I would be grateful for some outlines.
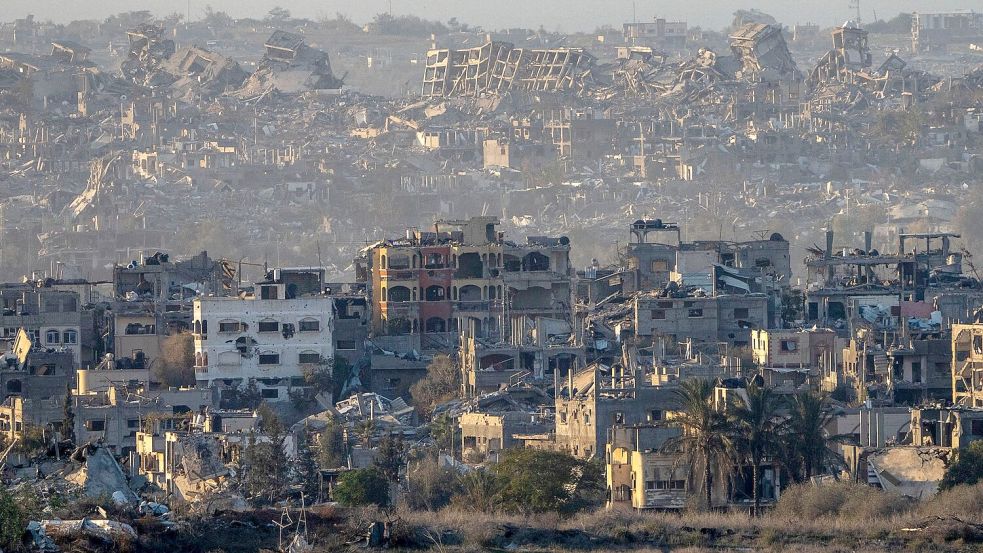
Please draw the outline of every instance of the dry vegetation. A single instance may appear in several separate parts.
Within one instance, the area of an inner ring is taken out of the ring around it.
[[[790,488],[772,511],[756,520],[743,513],[691,512],[680,514],[619,510],[584,513],[565,519],[556,515],[520,516],[478,513],[447,509],[434,513],[397,511],[402,547],[425,547],[442,551],[498,550],[549,551],[582,550],[689,551],[730,550],[815,552],[822,551],[960,551],[983,550],[983,485],[957,488],[928,501],[919,503],[865,486],[844,483],[821,487],[803,485]]]
[[[467,511],[453,507],[434,512],[401,508],[386,512],[371,508],[314,507],[308,515],[310,538],[316,552],[362,549],[368,525],[374,521],[392,523],[392,540],[387,549],[401,551],[506,551],[555,552],[565,551],[698,552],[706,551],[843,552],[932,552],[983,551],[983,485],[960,486],[919,504],[864,486],[842,483],[824,487],[796,486],[787,490],[779,504],[761,518],[750,518],[746,514],[692,511],[679,514],[622,510],[586,512],[566,518],[553,513],[527,516]],[[73,542],[58,544],[73,551],[120,551],[230,553],[277,550],[277,530],[269,522],[281,518],[275,509],[245,513],[231,513],[179,523],[179,530],[166,530],[155,519],[126,519],[124,511],[110,514],[137,527],[140,537],[136,542],[106,544]],[[71,517],[85,516],[82,512],[64,512]]]

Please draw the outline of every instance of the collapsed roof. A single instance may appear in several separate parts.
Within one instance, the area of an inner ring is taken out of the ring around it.
[[[338,78],[333,74],[328,54],[324,51],[308,46],[302,36],[277,29],[264,44],[266,52],[257,69],[244,85],[235,95],[244,100],[256,99],[273,92],[277,92],[289,94],[325,90],[338,90],[344,85],[343,78]]]

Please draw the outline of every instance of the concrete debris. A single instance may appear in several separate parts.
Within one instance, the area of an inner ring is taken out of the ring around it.
[[[886,490],[919,500],[927,499],[938,493],[938,485],[942,478],[952,453],[950,449],[903,447],[894,447],[871,453],[868,458],[871,469],[881,487]]]
[[[27,531],[31,535],[34,547],[46,553],[60,551],[54,540],[65,540],[86,537],[94,538],[108,544],[116,543],[119,539],[136,539],[137,535],[132,526],[115,521],[83,518],[76,520],[51,520],[33,521],[28,524]]]
[[[112,497],[115,502],[125,504],[137,502],[137,496],[130,490],[126,476],[108,448],[90,445],[79,449],[84,465],[73,473],[66,476],[69,481],[83,487],[86,496],[91,498]]]
[[[265,43],[266,51],[256,70],[248,79],[241,89],[235,92],[236,97],[246,101],[256,101],[271,93],[295,94],[299,92],[337,90],[343,86],[343,78],[338,78],[333,74],[328,54],[322,51],[307,45],[302,36],[277,29]]]
[[[159,517],[167,517],[171,512],[168,506],[160,503],[149,501],[141,501],[138,507],[138,513],[145,515],[151,515]]]

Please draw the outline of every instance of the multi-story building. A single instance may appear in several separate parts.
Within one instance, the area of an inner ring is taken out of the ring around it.
[[[687,21],[668,21],[663,18],[656,18],[650,22],[635,22],[623,24],[623,33],[625,42],[632,45],[636,43],[667,47],[680,48],[685,46],[688,30]]]
[[[665,422],[656,422],[626,426],[614,426],[609,429],[606,447],[606,477],[608,493],[608,507],[627,506],[637,509],[680,509],[684,507],[691,490],[689,484],[691,473],[689,465],[679,462],[679,457],[660,450],[668,441],[681,435],[681,427],[672,426]]]
[[[630,227],[630,236],[627,248],[628,264],[623,283],[623,291],[627,293],[659,289],[673,279],[673,273],[681,275],[708,271],[710,267],[717,265],[729,269],[739,277],[743,274],[763,278],[762,284],[773,283],[778,287],[789,287],[792,275],[788,241],[775,232],[767,240],[754,240],[741,242],[709,241],[685,242],[681,239],[682,229],[677,224],[656,219],[634,221]]]
[[[976,39],[983,38],[983,13],[968,10],[951,12],[935,13],[912,13],[911,30],[912,51],[917,53],[937,49],[944,49],[946,45],[956,42],[968,42]]]
[[[199,412],[213,405],[213,394],[211,390],[193,388],[189,389],[170,389],[150,390],[142,388],[127,389],[122,386],[111,386],[107,393],[90,393],[86,395],[76,395],[74,401],[76,443],[83,443],[100,441],[120,455],[126,455],[136,449],[136,436],[150,420],[166,421],[158,424],[173,427],[184,423],[192,412]]]
[[[375,245],[366,252],[367,258],[359,260],[359,278],[367,283],[372,304],[372,331],[377,336],[410,336],[406,346],[427,349],[454,348],[459,334],[466,329],[484,340],[503,341],[509,336],[512,320],[519,316],[532,320],[542,317],[570,320],[572,292],[569,239],[564,238],[529,237],[524,245],[507,241],[497,229],[498,218],[482,216],[463,221],[442,221],[435,224],[434,232],[408,231],[405,239],[391,240]],[[442,231],[442,227],[454,227],[460,230]]]
[[[951,342],[952,352],[951,360],[952,396],[953,404],[966,407],[978,408],[983,407],[983,324],[972,324],[970,325],[953,325],[951,332],[952,338]]]
[[[842,348],[837,348],[836,333],[829,329],[752,329],[751,334],[751,348],[754,362],[760,366],[778,368],[821,368],[837,365],[841,358]]]
[[[558,393],[556,400],[556,419],[554,443],[545,446],[564,450],[578,457],[589,458],[603,454],[611,426],[650,423],[667,420],[669,412],[678,409],[673,386],[652,386],[652,375],[646,375],[642,370],[628,371],[619,366],[601,367],[596,364],[568,378],[566,395]]]
[[[83,329],[86,335],[91,335],[94,327],[92,312],[83,310],[78,293],[46,286],[41,283],[30,282],[22,285],[4,285],[0,290],[0,301],[2,309],[0,324],[4,340],[13,341],[21,327],[25,330],[34,345],[54,350],[71,352],[75,366],[94,361],[94,352],[91,341],[83,340]],[[85,348],[83,342],[89,342]]]
[[[734,347],[746,347],[750,345],[752,329],[767,328],[768,297],[763,294],[704,296],[663,297],[657,293],[636,294],[633,303],[634,329],[637,337],[648,344],[660,336],[670,337],[673,342],[690,339],[697,342],[712,343],[725,343]]]
[[[70,351],[53,351],[48,348],[35,346],[25,331],[21,329],[11,352],[0,358],[4,361],[0,368],[0,417],[0,434],[10,439],[20,434],[26,426],[44,427],[50,424],[60,424],[64,417],[65,398],[75,374],[75,364]]]
[[[225,389],[224,393],[253,383],[267,401],[286,401],[291,388],[304,387],[304,373],[320,368],[335,354],[332,336],[336,299],[325,294],[323,286],[324,269],[274,269],[265,281],[256,283],[255,293],[241,297],[199,297],[194,300],[193,332],[194,336],[196,377],[199,386],[218,386]]]

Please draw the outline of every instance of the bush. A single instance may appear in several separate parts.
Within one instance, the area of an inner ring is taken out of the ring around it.
[[[390,500],[389,495],[389,483],[383,474],[377,468],[366,468],[349,471],[341,475],[334,490],[334,498],[341,504],[348,507],[374,505],[382,507],[388,506]]]
[[[429,418],[435,407],[441,403],[457,397],[460,387],[460,371],[453,359],[445,355],[437,355],[427,368],[427,376],[410,386],[410,394],[416,408],[421,415]]]
[[[0,489],[0,549],[14,550],[20,546],[21,538],[25,530],[27,522],[27,516],[25,511],[11,493],[4,489]]]
[[[976,485],[983,477],[983,441],[974,441],[966,447],[958,449],[956,460],[947,467],[939,486],[939,490],[947,490],[962,484]]]
[[[192,334],[184,332],[167,336],[161,340],[161,354],[154,368],[154,375],[165,387],[179,387],[194,386],[196,379],[194,364],[194,343]]]
[[[925,517],[946,517],[953,516],[968,520],[983,520],[983,482],[975,485],[959,485],[941,492],[931,499],[922,503],[918,509],[918,515]]]
[[[457,490],[458,480],[456,472],[449,468],[440,466],[437,457],[428,455],[417,461],[410,462],[407,469],[407,482],[408,492],[406,496],[407,505],[412,509],[419,510],[435,511],[448,505]]]
[[[825,517],[830,518],[842,517],[855,520],[870,520],[887,517],[903,513],[910,509],[912,502],[904,497],[879,490],[865,485],[847,482],[838,482],[828,485],[817,486],[809,483],[795,485],[783,491],[774,511],[774,515],[790,520],[799,519],[807,520]]]
[[[500,493],[502,486],[501,480],[494,474],[488,471],[478,469],[466,474],[460,477],[457,484],[458,493],[452,498],[452,504],[464,511],[487,513],[492,513],[498,510],[500,503]]]
[[[580,460],[566,453],[525,449],[514,449],[505,451],[503,460],[494,467],[495,474],[503,483],[500,494],[502,507],[507,511],[522,513],[538,513],[551,512],[574,513],[592,504],[597,493],[603,489],[603,473],[597,463]]]

